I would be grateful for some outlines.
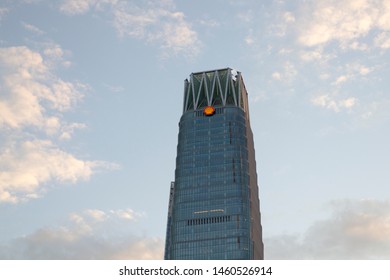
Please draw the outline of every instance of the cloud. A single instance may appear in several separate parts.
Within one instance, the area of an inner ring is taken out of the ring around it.
[[[290,12],[286,12],[283,14],[283,18],[286,23],[292,23],[296,21],[294,20],[296,20],[294,15],[292,15],[294,14]]]
[[[162,259],[163,253],[163,242],[161,238],[149,237],[140,237],[132,234],[132,229],[134,221],[130,221],[126,218],[116,215],[116,213],[130,212],[136,215],[142,215],[130,209],[124,209],[105,211],[98,209],[87,209],[81,212],[70,214],[68,223],[57,227],[39,229],[33,233],[13,240],[5,244],[0,245],[0,259],[105,259]]]
[[[382,100],[378,100],[372,101],[366,104],[365,105],[365,109],[362,113],[361,116],[362,120],[367,121],[376,121],[374,122],[381,121],[388,121],[390,118],[390,100],[386,99]]]
[[[121,0],[64,0],[59,10],[69,15],[83,14],[91,10],[98,11],[108,11],[112,18],[112,23],[119,36],[140,39],[160,46],[162,50],[162,54],[164,58],[174,55],[183,55],[191,58],[198,55],[201,48],[201,44],[197,33],[186,20],[184,14],[176,9],[173,1],[168,0],[164,1],[146,1],[142,3],[131,3]]]
[[[110,92],[117,93],[122,92],[126,89],[124,87],[119,85],[117,85],[105,84],[107,83],[103,84],[103,86],[107,88]]]
[[[335,201],[330,204],[332,214],[330,218],[314,223],[302,236],[296,235],[285,235],[272,237],[265,240],[266,252],[265,257],[268,259],[390,259],[390,201],[366,200],[360,201]]]
[[[4,7],[0,7],[0,23],[1,21],[4,17],[9,11],[9,9]]]
[[[127,209],[123,210],[111,210],[110,213],[114,215],[123,219],[131,220],[136,221],[138,218],[143,216],[143,214],[142,213],[138,213],[134,211],[131,209]]]
[[[249,23],[253,22],[254,18],[254,15],[252,10],[246,10],[248,11],[238,13],[236,17],[237,17],[237,19],[241,22]]]
[[[22,22],[22,26],[27,30],[38,35],[41,35],[45,33],[45,32],[40,29],[37,27],[31,24],[28,24],[24,22]]]
[[[60,11],[66,14],[70,15],[83,14],[88,12],[93,8],[99,10],[103,9],[104,5],[113,5],[119,1],[115,0],[64,0],[60,6]]]
[[[328,0],[313,1],[314,6],[306,8],[312,9],[311,15],[300,22],[301,26],[299,41],[303,45],[311,47],[329,43],[333,41],[339,42],[342,47],[352,48],[357,49],[362,47],[358,40],[367,36],[371,31],[375,30],[390,31],[390,2],[386,0],[348,0],[344,1]]]
[[[300,58],[305,62],[311,62],[316,61],[314,62],[319,63],[323,64],[335,58],[335,54],[325,53],[323,47],[316,47],[318,48],[308,50],[300,51]]]
[[[334,84],[335,84],[337,85],[347,81],[349,78],[345,75],[341,75],[343,76],[339,76],[336,80]]]
[[[50,135],[53,131],[55,121],[56,127],[60,127],[59,118],[53,111],[65,112],[82,99],[83,95],[80,91],[86,86],[80,83],[75,83],[67,82],[53,75],[50,61],[45,61],[45,58],[39,53],[31,50],[24,46],[20,47],[0,48],[0,61],[2,64],[1,72],[2,84],[1,90],[2,94],[0,101],[0,129],[5,128],[20,129],[27,126],[32,126],[45,131]],[[57,53],[61,51],[57,46],[55,50],[49,48],[44,51],[47,53]]]
[[[378,48],[379,47],[383,49],[387,49],[390,48],[390,32],[381,32],[380,34],[375,37],[375,44]]]
[[[244,40],[247,45],[253,45],[255,43],[256,39],[254,35],[251,33],[253,33],[251,29],[250,31],[250,34],[247,35]]]
[[[47,188],[46,183],[50,181],[65,182],[76,182],[79,180],[88,180],[94,169],[101,163],[94,161],[86,161],[78,159],[74,156],[60,149],[50,141],[38,140],[33,141],[24,141],[20,143],[13,143],[4,147],[0,151],[0,158],[2,159],[0,163],[0,202],[11,202],[15,203],[39,197]]]
[[[81,123],[70,123],[72,124],[64,125],[61,127],[61,131],[59,139],[62,140],[70,140],[73,134],[76,129],[83,129],[87,127],[85,124]]]
[[[245,37],[245,40],[244,40],[247,45],[252,45],[255,41],[254,42],[254,37],[251,35],[249,35]]]
[[[128,36],[134,38],[144,39],[148,42],[160,44],[165,56],[183,54],[190,57],[196,56],[199,52],[201,46],[197,34],[186,20],[184,14],[175,10],[173,5],[170,1],[166,2],[152,2],[147,3],[145,7],[135,6],[131,6],[126,3],[121,2],[120,5],[116,5],[114,11],[114,26],[120,36]]]
[[[361,79],[362,76],[366,76],[376,69],[374,68],[376,67],[368,67],[359,63],[348,63],[350,64],[346,64],[343,68],[344,73],[338,77],[337,78],[333,84],[334,85],[339,85],[346,82],[350,80],[356,80],[357,78]]]
[[[276,80],[281,80],[281,76],[280,72],[275,72],[272,74],[272,78]]]
[[[0,148],[0,202],[17,203],[40,197],[49,189],[49,182],[66,183],[74,183],[80,180],[88,180],[96,170],[116,168],[115,164],[99,161],[84,160],[66,151],[57,144],[57,140],[70,140],[75,130],[85,128],[86,124],[78,123],[67,123],[64,118],[64,113],[72,109],[83,97],[83,92],[89,86],[76,82],[64,81],[55,74],[55,68],[64,61],[63,57],[64,52],[59,45],[48,44],[41,52],[31,50],[25,46],[0,48],[0,130],[3,142]]]
[[[344,109],[350,109],[354,107],[358,103],[358,99],[354,97],[344,98],[346,99],[341,99],[335,96],[332,96],[328,94],[324,94],[313,98],[311,99],[311,103],[316,106],[319,106],[328,109],[332,110],[335,112],[339,112]]]
[[[207,19],[199,19],[197,22],[200,24],[210,28],[217,27],[219,27],[221,24],[217,20],[213,19],[205,18]]]
[[[283,66],[283,70],[281,71],[276,71],[271,74],[273,75],[271,75],[274,80],[280,81],[287,82],[287,83],[293,81],[296,76],[298,73],[295,66],[292,62],[288,61],[286,61]]]

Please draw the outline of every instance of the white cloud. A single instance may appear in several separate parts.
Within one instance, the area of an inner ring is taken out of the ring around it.
[[[64,52],[60,46],[58,45],[53,45],[48,47],[42,52],[44,53],[46,57],[48,57],[52,59],[62,59],[64,54]]]
[[[82,123],[70,123],[72,124],[62,125],[59,139],[64,140],[70,140],[73,134],[76,129],[82,129],[86,128],[86,125]]]
[[[47,186],[44,184],[49,181],[66,182],[75,182],[79,180],[88,180],[92,173],[94,168],[99,164],[98,162],[86,161],[78,159],[74,156],[58,148],[51,141],[36,140],[34,141],[25,141],[21,143],[9,145],[4,147],[0,150],[0,157],[2,160],[0,164],[0,201],[11,202],[18,202],[27,200],[38,197],[45,192]]]
[[[251,34],[250,34],[246,36],[244,40],[247,45],[253,45],[255,41],[255,37]]]
[[[362,65],[360,65],[359,64],[358,69],[359,74],[364,75],[366,75],[370,73],[370,71],[371,73],[373,69]]]
[[[184,14],[176,10],[174,2],[170,0],[164,1],[148,1],[136,4],[121,0],[65,0],[59,9],[63,12],[71,15],[78,14],[82,14],[92,9],[99,11],[107,9],[111,14],[113,18],[113,26],[121,37],[127,36],[133,38],[142,39],[149,43],[160,45],[163,52],[163,57],[182,54],[188,57],[195,57],[200,52],[201,44],[197,33],[186,20]]]
[[[251,102],[256,103],[260,102],[267,99],[267,96],[265,92],[262,91],[258,92],[255,96],[251,96],[250,99]]]
[[[275,72],[273,73],[272,74],[272,78],[276,80],[281,80],[281,76],[282,77],[280,73],[281,72]]]
[[[321,60],[322,56],[323,56],[321,51],[315,50],[317,51],[306,51],[301,53],[301,56],[302,60],[306,61]]]
[[[317,62],[324,63],[334,58],[335,56],[334,54],[326,53],[324,51],[322,47],[319,47],[313,50],[309,50],[301,51],[300,53],[300,57],[303,61],[308,62],[316,61]]]
[[[335,112],[339,112],[343,109],[351,109],[358,104],[358,99],[354,97],[351,97],[343,99],[338,98],[334,96],[330,96],[329,94],[325,94],[313,98],[311,99],[311,103],[316,106],[320,106],[321,107],[332,110]]]
[[[359,63],[354,62],[356,63],[352,63],[346,64],[343,68],[343,72],[345,73],[336,78],[335,82],[332,84],[337,85],[339,85],[348,81],[349,80],[356,80],[358,77],[361,78],[361,76],[365,76],[369,74],[373,71],[374,71],[375,67],[368,67]]]
[[[80,1],[74,0],[68,0],[70,1],[66,1],[61,5],[60,10],[65,13],[68,14],[81,14],[87,12],[90,8],[91,5],[97,1],[93,0],[78,0]]]
[[[292,53],[293,51],[293,49],[289,48],[281,48],[278,52],[278,54],[284,55],[288,55]]]
[[[26,47],[22,46],[20,47],[0,48],[0,61],[3,66],[1,70],[2,85],[2,93],[0,101],[0,128],[6,127],[16,129],[20,129],[27,126],[33,126],[48,132],[53,133],[53,121],[56,116],[50,114],[52,110],[62,112],[68,110],[83,97],[81,90],[86,87],[79,83],[66,82],[53,75],[51,71],[51,63],[44,60],[41,54],[31,50]],[[57,53],[62,51],[57,48],[51,52]],[[49,48],[44,51],[49,53]]]
[[[326,220],[318,221],[311,226],[302,236],[294,235],[275,236],[264,240],[265,246],[265,257],[268,259],[390,259],[390,201],[364,200],[361,201],[339,201],[331,203],[332,216]]]
[[[213,28],[211,27],[216,27],[220,26],[220,24],[217,20],[213,19],[208,19],[209,18],[205,19],[202,19],[198,20],[198,23],[205,26],[209,27]]]
[[[295,22],[295,16],[290,12],[285,12],[283,16],[285,22],[287,23],[291,23]]]
[[[101,222],[107,219],[108,217],[108,216],[104,211],[97,209],[88,209],[83,212],[87,214],[87,215],[95,220],[95,221],[100,222]]]
[[[345,82],[349,79],[346,75],[341,75],[343,76],[340,76],[336,79],[335,84],[338,85]]]
[[[106,87],[109,91],[116,93],[122,92],[126,89],[124,87],[119,85],[117,85],[105,84],[107,83],[103,84],[105,88]]]
[[[40,29],[37,27],[31,24],[28,24],[24,22],[22,22],[22,26],[27,30],[38,35],[41,35],[45,33],[45,32]]]
[[[114,168],[118,166],[102,161],[95,161],[83,160],[59,147],[55,140],[69,140],[75,130],[85,128],[85,124],[79,123],[67,123],[64,119],[64,112],[68,111],[83,98],[82,91],[88,87],[82,83],[64,81],[55,74],[55,69],[57,65],[62,63],[64,52],[59,45],[47,44],[41,53],[30,49],[24,46],[5,48],[0,48],[0,80],[0,132],[4,135],[3,140],[4,142],[0,148],[0,202],[17,203],[40,197],[49,189],[49,182],[66,183],[74,183],[80,180],[88,180],[97,169],[109,169]],[[41,139],[43,134],[48,139]]]
[[[154,237],[139,237],[133,234],[133,222],[119,217],[115,213],[128,212],[137,213],[130,209],[110,211],[104,211],[97,209],[87,209],[81,212],[69,214],[69,223],[56,227],[39,229],[35,232],[16,239],[6,244],[0,244],[0,259],[162,259],[163,255],[163,239]]]
[[[131,209],[124,209],[120,210],[111,210],[110,213],[120,218],[130,220],[136,221],[139,218],[143,216],[143,214],[142,213],[138,213]]]
[[[115,0],[67,0],[63,1],[60,7],[60,11],[66,14],[73,15],[79,14],[83,14],[87,12],[91,9],[93,8],[100,9],[106,4],[114,4],[119,1]]]
[[[288,79],[290,80],[294,78],[297,74],[298,73],[294,64],[288,61],[288,62],[285,63],[284,68],[285,71],[284,76]]]
[[[251,10],[246,10],[248,11],[238,13],[237,16],[238,21],[241,22],[251,23],[253,21],[254,17],[253,11]]]
[[[174,10],[171,3],[167,5],[163,2],[158,4],[150,2],[146,7],[132,6],[122,3],[116,6],[114,13],[114,25],[116,29],[121,36],[126,36],[143,39],[147,41],[159,44],[163,50],[165,56],[181,54],[184,54],[190,57],[196,56],[199,52],[201,46],[197,34],[186,20],[184,14]]]
[[[369,67],[356,62],[354,63],[350,63],[346,65],[346,71],[352,75],[357,75],[365,76],[375,70],[375,67]]]
[[[365,43],[362,43],[360,42],[355,41],[353,42],[349,45],[349,49],[350,48],[354,50],[366,51],[369,50],[369,46]]]
[[[324,73],[320,73],[319,78],[322,80],[328,80],[330,78],[330,74],[329,73],[323,72]]]
[[[387,0],[349,0],[343,1],[329,0],[321,0],[312,3],[315,3],[310,17],[301,22],[301,29],[299,38],[299,42],[306,46],[315,46],[327,43],[333,41],[338,41],[342,47],[348,47],[356,49],[361,49],[365,46],[356,41],[366,36],[371,31],[375,29],[386,31],[390,31],[390,2]]]
[[[375,45],[383,49],[389,49],[390,47],[390,32],[383,32],[376,36],[375,41]]]
[[[9,9],[4,7],[0,7],[0,23],[3,18],[5,14],[6,15],[9,11]]]
[[[351,108],[355,106],[357,102],[357,99],[353,97],[352,97],[350,98],[349,98],[342,100],[339,101],[339,106],[345,108]]]
[[[291,12],[285,12],[281,13],[278,13],[273,16],[278,20],[273,24],[269,25],[268,32],[271,36],[274,36],[283,37],[287,35],[287,32],[290,25],[294,24],[296,20],[294,14]]]
[[[184,19],[184,14],[180,13],[176,13],[172,15],[173,22],[165,23],[162,34],[160,33],[150,34],[149,38],[153,41],[159,41],[163,42],[162,47],[165,51],[165,56],[169,56],[171,52],[176,55],[181,53],[185,54],[190,57],[197,56],[200,51],[200,45],[198,42],[197,34],[191,27]]]
[[[381,99],[383,100],[377,100],[365,103],[363,109],[361,113],[361,120],[364,122],[381,122],[386,121],[390,119],[390,100],[386,99]]]
[[[273,75],[271,75],[274,80],[286,82],[290,82],[294,79],[298,72],[297,71],[294,64],[292,62],[288,61],[284,63],[282,71],[276,71],[271,74]]]

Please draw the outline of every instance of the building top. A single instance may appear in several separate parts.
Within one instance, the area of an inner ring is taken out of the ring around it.
[[[230,68],[221,69],[201,72],[191,73],[189,81],[187,78],[184,82],[184,95],[183,114],[189,111],[195,111],[210,106],[218,107],[229,106],[236,106],[241,108],[247,113],[247,94],[241,74],[242,73]]]

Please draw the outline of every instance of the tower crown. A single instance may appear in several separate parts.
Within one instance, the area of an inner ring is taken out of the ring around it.
[[[184,89],[184,98],[183,113],[189,111],[193,111],[204,108],[207,106],[234,106],[241,107],[246,113],[247,109],[247,92],[240,72],[230,68],[202,72],[192,73],[190,76],[190,80],[186,79]]]

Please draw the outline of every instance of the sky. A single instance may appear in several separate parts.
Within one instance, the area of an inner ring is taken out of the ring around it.
[[[390,259],[390,1],[386,0],[208,1],[161,0],[157,1],[93,0],[0,0],[0,259],[163,259],[170,182],[174,180],[178,124],[182,112],[184,81],[191,73],[229,67],[241,71],[249,96],[249,109],[255,145],[264,242],[266,259]]]

